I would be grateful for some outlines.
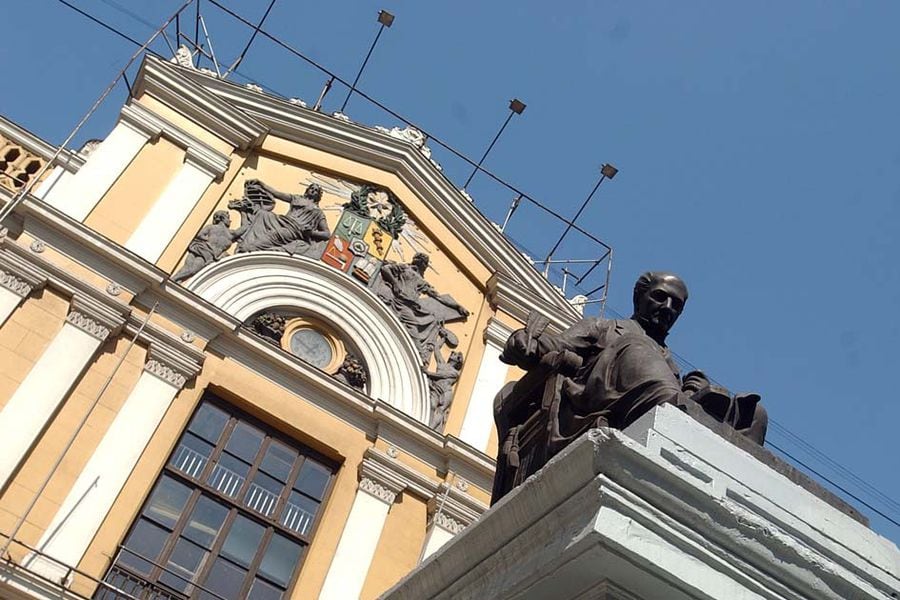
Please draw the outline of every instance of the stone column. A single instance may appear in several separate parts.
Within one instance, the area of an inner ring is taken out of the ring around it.
[[[114,129],[90,155],[88,159],[75,175],[66,181],[61,181],[46,193],[45,201],[76,220],[83,221],[94,208],[148,141],[159,136],[161,132],[148,129],[140,124],[132,121],[120,120]]]
[[[436,495],[429,499],[427,507],[429,516],[427,532],[420,559],[420,563],[427,558],[464,529],[477,518],[477,514],[465,508],[456,500],[449,496],[446,487],[442,486]]]
[[[214,163],[204,154],[188,147],[183,165],[167,186],[125,244],[127,248],[152,263],[156,262],[192,211],[211,182],[223,174],[228,164]]]
[[[0,454],[0,489],[4,488],[62,402],[108,336],[123,324],[125,307],[119,312],[94,300],[77,296],[73,300],[64,325],[18,387],[9,401],[0,412],[0,438],[3,450]]]
[[[47,556],[31,555],[25,562],[34,571],[63,585],[69,566],[77,566],[175,397],[189,379],[193,378],[200,369],[200,364],[184,353],[174,349],[151,346],[144,369],[136,384],[60,507],[37,546]]]
[[[366,460],[360,466],[360,482],[350,513],[321,591],[318,600],[344,600],[358,598],[368,574],[389,510],[396,497],[405,487],[405,483],[382,467]]]
[[[506,381],[509,367],[498,359],[512,330],[495,318],[491,318],[484,332],[485,349],[464,419],[459,438],[478,450],[487,451],[491,432],[494,426],[493,411],[493,402],[494,398]]]

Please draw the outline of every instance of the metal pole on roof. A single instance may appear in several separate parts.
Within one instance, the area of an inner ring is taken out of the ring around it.
[[[510,101],[509,106],[510,112],[500,129],[493,139],[480,159],[475,166],[473,171],[463,185],[463,189],[466,189],[474,177],[481,168],[481,166],[488,155],[502,134],[514,115],[521,115],[527,106],[519,100],[514,98]]]
[[[372,54],[385,27],[390,28],[395,19],[394,15],[382,9],[378,14],[378,20],[380,26],[375,38],[357,74],[339,111],[343,113],[351,97],[355,90],[357,84]]]
[[[246,45],[234,62],[225,72],[221,78],[225,78],[239,66],[259,32],[269,14],[277,0],[271,0],[269,5],[257,25],[256,25],[252,34]]]

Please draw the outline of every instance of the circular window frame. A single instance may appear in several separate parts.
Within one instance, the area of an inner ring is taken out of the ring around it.
[[[322,367],[316,367],[332,376],[337,372],[347,355],[347,350],[346,346],[337,333],[335,328],[320,320],[307,317],[295,317],[288,320],[285,324],[285,329],[281,339],[281,346],[286,352],[303,360],[304,359],[293,352],[291,346],[291,339],[296,332],[305,329],[313,330],[324,338],[331,348],[332,357],[330,362]]]

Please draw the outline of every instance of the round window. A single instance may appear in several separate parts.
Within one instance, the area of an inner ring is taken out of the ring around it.
[[[323,369],[333,362],[334,356],[332,346],[327,337],[314,329],[306,328],[302,328],[297,330],[290,336],[290,349],[292,353],[307,362],[321,369]]]

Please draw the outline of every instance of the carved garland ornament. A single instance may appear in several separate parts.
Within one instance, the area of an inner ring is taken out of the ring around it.
[[[461,532],[466,526],[466,525],[443,512],[436,512],[433,518],[433,524],[455,535]]]
[[[110,329],[100,324],[100,323],[78,311],[71,311],[66,318],[67,322],[93,336],[101,340],[105,340],[110,335]]]
[[[397,493],[385,486],[368,477],[362,477],[359,484],[359,489],[366,492],[383,501],[392,505],[396,498]]]
[[[188,379],[182,374],[157,360],[151,359],[147,361],[144,367],[146,371],[158,377],[164,381],[178,388],[183,388]]]
[[[27,297],[31,293],[32,289],[31,285],[12,274],[0,271],[0,286],[7,289],[23,298]]]

